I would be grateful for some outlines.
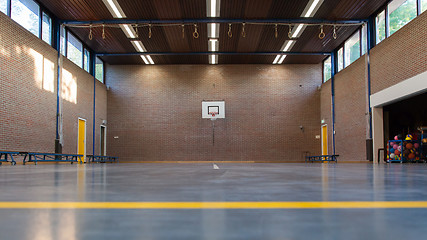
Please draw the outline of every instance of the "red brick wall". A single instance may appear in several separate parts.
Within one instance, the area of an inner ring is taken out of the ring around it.
[[[365,114],[367,112],[366,107],[366,96],[365,57],[362,57],[340,72],[335,77],[335,109],[336,123],[335,127],[336,153],[340,155],[340,160],[343,161],[351,160],[353,161],[366,160],[366,142],[367,118]]]
[[[427,13],[424,13],[391,36],[376,46],[371,51],[371,80],[372,94],[426,71],[427,69],[427,51],[425,50],[427,45]],[[365,115],[367,103],[366,90],[366,67],[365,58],[363,57],[340,72],[335,77],[336,109],[336,153],[340,155],[340,160],[366,160],[366,144],[365,142],[368,137],[369,124],[368,119]],[[331,115],[330,102],[331,104],[331,97],[330,82],[322,85],[321,102],[321,115],[323,119]],[[329,136],[333,135],[331,126],[329,129]],[[328,126],[333,123],[329,119]]]
[[[0,13],[0,150],[47,152],[54,152],[55,148],[56,126],[57,52],[50,46],[20,26],[4,14]],[[77,122],[77,117],[82,116],[88,120],[87,139],[88,154],[92,154],[93,88],[93,77],[80,68],[64,58],[63,67],[75,77],[77,88],[77,104],[63,100],[64,132],[64,153],[74,153],[78,150],[76,146]],[[98,127],[106,116],[106,87],[102,84],[97,82],[97,114],[96,119]],[[96,133],[97,139],[99,139],[99,126]]]
[[[321,120],[324,120],[324,124],[326,124],[327,126],[328,134],[327,138],[328,144],[328,154],[332,154],[333,152],[332,144],[333,140],[332,131],[333,128],[332,123],[332,112],[331,87],[331,82],[330,80],[323,84],[322,83],[320,98],[320,104]],[[323,124],[320,124],[319,127],[320,128]]]
[[[427,12],[425,12],[419,16],[395,33],[377,45],[371,52],[371,64],[372,94],[373,94],[426,71],[427,71]]]
[[[316,154],[320,152],[320,140],[314,137],[320,134],[320,93],[317,89],[321,78],[321,65],[218,65],[214,66],[186,65],[169,65],[167,66],[107,66],[107,77],[110,88],[108,92],[108,154],[120,156],[122,161],[163,161],[210,160],[221,161],[225,160],[274,161],[302,161],[304,150]],[[215,146],[212,141],[212,122],[208,119],[201,119],[201,101],[205,100],[225,100],[226,118],[215,120]],[[300,130],[299,125],[304,126],[304,131]]]
[[[53,76],[53,89],[56,89],[56,66],[57,52],[48,45],[20,26],[5,15],[0,12],[0,79],[1,93],[0,124],[1,128],[0,137],[0,150],[33,151],[50,152],[54,151],[56,108],[56,93],[50,91],[50,87],[45,90],[43,86],[44,77],[39,77],[36,70],[43,71],[35,66],[44,62],[44,58],[54,64],[53,72],[50,76],[50,81]]]
[[[78,122],[78,118],[86,119],[86,154],[92,154],[93,144],[93,82],[94,80],[92,76],[82,69],[67,59],[64,58],[63,69],[71,72],[76,80],[77,88],[77,94],[76,103],[67,99],[63,100],[63,135],[64,139],[63,152],[70,153],[77,153]],[[107,106],[106,91],[105,85],[96,80],[96,116],[95,149],[95,154],[99,154],[100,125],[102,124],[102,120],[107,120],[106,111]]]

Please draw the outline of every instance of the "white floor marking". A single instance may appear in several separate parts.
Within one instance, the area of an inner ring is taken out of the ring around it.
[[[219,165],[216,165],[214,162],[213,165],[213,169],[221,169],[217,166]]]

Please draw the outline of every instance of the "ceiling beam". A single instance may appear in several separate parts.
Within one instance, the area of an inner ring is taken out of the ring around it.
[[[280,52],[141,52],[119,53],[96,53],[97,56],[124,56],[147,55],[170,55],[168,56],[175,55],[213,55],[211,54],[218,55],[306,55],[310,56],[317,55],[322,55],[327,56],[332,54],[329,52],[284,52],[278,51]]]
[[[204,19],[184,19],[172,20],[138,19],[134,20],[130,19],[113,19],[94,21],[87,21],[65,20],[60,20],[61,24],[64,24],[69,26],[73,25],[108,24],[183,24],[206,23],[235,23],[258,24],[313,24],[320,25],[318,24],[333,25],[360,25],[367,22],[367,19],[358,19],[336,20],[321,19],[309,18],[287,19],[232,19],[210,18]]]

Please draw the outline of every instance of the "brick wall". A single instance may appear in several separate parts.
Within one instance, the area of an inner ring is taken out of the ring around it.
[[[50,46],[20,26],[4,14],[0,13],[0,150],[54,152],[55,148],[56,126],[57,52]],[[77,118],[79,116],[86,118],[88,122],[87,140],[88,154],[92,153],[93,85],[93,77],[64,57],[63,68],[72,76],[77,90],[76,103],[70,102],[70,97],[63,100],[64,132],[64,153],[76,153]],[[97,82],[97,125],[101,125],[102,119],[106,119],[106,87],[102,84]],[[62,87],[66,93],[72,92],[72,83]],[[99,127],[95,136],[99,139]]]
[[[108,92],[108,154],[120,156],[123,161],[160,161],[213,160],[218,161],[227,160],[276,161],[302,161],[303,152],[320,153],[320,140],[314,137],[320,134],[320,93],[317,89],[321,78],[321,65],[218,65],[214,66],[198,65],[167,65],[163,66],[107,66],[107,77],[110,88]],[[213,145],[213,123],[208,119],[201,119],[201,101],[205,100],[225,100],[226,118],[215,120],[215,142]],[[304,131],[300,131],[300,125],[304,126]]]
[[[340,160],[366,160],[366,144],[365,142],[368,137],[369,125],[368,118],[364,115],[367,111],[366,82],[366,61],[365,56],[361,58],[340,72],[336,74],[335,78],[336,108],[336,148],[337,154],[340,154]],[[372,94],[426,71],[427,69],[427,52],[425,49],[427,45],[427,13],[423,13],[411,22],[391,36],[376,46],[371,51],[371,80]],[[321,117],[326,118],[331,115],[331,97],[330,82],[322,85],[321,102]],[[331,126],[329,129],[329,136],[333,135]],[[329,126],[332,122],[327,120]],[[329,144],[333,144],[330,140]]]
[[[320,104],[321,120],[324,120],[324,124],[328,125],[327,126],[328,134],[327,138],[328,144],[328,154],[332,154],[333,152],[332,144],[333,140],[332,131],[333,128],[332,123],[332,114],[331,89],[331,82],[330,80],[323,84],[322,85],[321,89]]]
[[[372,94],[376,93],[382,90],[426,71],[427,71],[427,16],[427,12],[425,12],[419,16],[395,33],[377,45],[371,52],[371,64]]]
[[[356,61],[335,76],[335,109],[336,123],[335,127],[336,135],[336,153],[340,155],[340,160],[343,161],[351,160],[353,161],[366,160],[366,141],[367,118],[365,114],[367,112],[366,107],[366,87],[365,57],[361,57]]]

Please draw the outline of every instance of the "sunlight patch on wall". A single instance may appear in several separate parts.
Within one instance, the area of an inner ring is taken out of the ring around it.
[[[62,97],[63,99],[72,103],[77,104],[77,82],[76,77],[71,74],[70,72],[65,69],[62,69]]]
[[[34,76],[37,87],[53,93],[54,91],[54,73],[55,75],[54,67],[54,63],[33,49],[29,48],[28,51],[29,55],[33,57],[34,63]]]

